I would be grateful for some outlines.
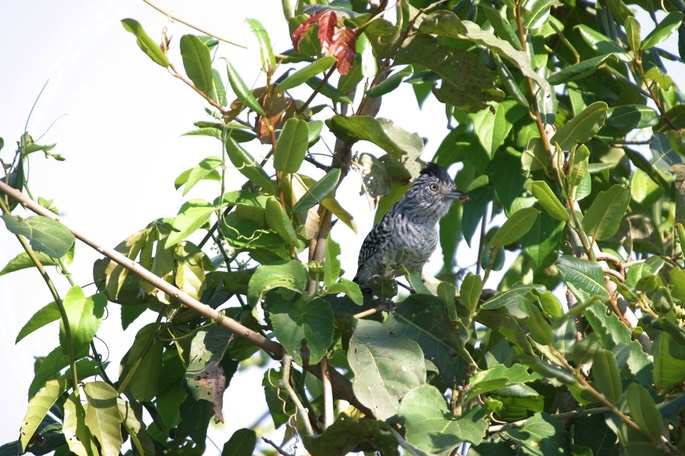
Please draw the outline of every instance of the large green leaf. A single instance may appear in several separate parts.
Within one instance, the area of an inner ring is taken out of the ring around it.
[[[308,278],[307,271],[303,264],[295,259],[282,264],[270,265],[262,265],[257,267],[248,284],[248,303],[254,307],[257,303],[269,290],[277,288],[286,288],[298,293],[303,293]]]
[[[641,430],[654,439],[659,439],[664,432],[664,427],[662,417],[657,408],[654,400],[646,389],[642,385],[635,383],[631,383],[626,390],[626,398],[632,418],[637,423]]]
[[[472,115],[474,121],[475,133],[491,159],[499,148],[504,142],[514,125],[526,112],[514,100],[508,100],[501,103],[497,103]]]
[[[275,197],[269,197],[266,203],[266,211],[265,213],[267,222],[272,229],[277,232],[280,237],[290,246],[294,246],[298,244],[298,238],[294,228],[285,210]]]
[[[53,301],[43,307],[34,313],[31,317],[21,329],[18,334],[15,340],[15,344],[22,340],[25,337],[40,328],[52,322],[60,319],[61,315],[56,303]]]
[[[80,286],[74,286],[67,292],[63,301],[63,305],[66,312],[69,323],[74,353],[78,356],[87,352],[89,346],[101,324],[104,317],[107,301],[104,295],[98,293],[90,297],[85,296]],[[61,322],[59,335],[60,343],[64,353],[67,354],[67,336],[65,330],[64,323]]]
[[[8,230],[16,235],[22,235],[28,239],[32,248],[37,251],[43,252],[51,257],[60,258],[67,254],[71,249],[75,242],[75,238],[68,228],[57,221],[44,216],[31,216],[25,219],[9,214],[3,214],[2,217]]]
[[[508,245],[517,241],[527,233],[534,223],[540,212],[534,208],[530,207],[521,209],[513,213],[501,227],[497,231],[490,241],[490,245],[497,247],[502,247]]]
[[[255,430],[242,428],[235,431],[230,438],[224,445],[222,451],[221,456],[252,456],[256,446],[257,436]]]
[[[171,224],[174,229],[169,235],[165,243],[165,248],[170,248],[182,241],[209,222],[210,218],[218,208],[210,203],[203,200],[192,200],[184,203],[181,207],[176,217],[165,219],[165,221]]]
[[[274,90],[278,92],[282,92],[295,87],[299,86],[318,74],[327,70],[336,63],[336,58],[332,56],[325,56],[289,75],[275,86]]]
[[[64,417],[62,429],[70,451],[78,456],[88,456],[98,454],[98,450],[97,445],[93,436],[85,422],[85,411],[84,406],[81,402],[81,398],[72,393],[65,401],[64,406]]]
[[[273,184],[269,176],[264,169],[254,158],[251,154],[236,142],[233,138],[229,137],[226,141],[226,150],[230,160],[236,168],[240,172],[252,182],[256,185],[268,190],[273,189]]]
[[[406,437],[409,442],[423,450],[435,455],[451,455],[462,442],[466,441],[476,445],[482,442],[488,423],[486,409],[478,407],[474,407],[460,417],[453,417],[447,407],[445,399],[439,390],[427,383],[416,387],[409,391],[403,399],[399,409],[398,414],[403,420],[406,427]]]
[[[256,19],[249,18],[245,21],[252,32],[258,41],[262,66],[262,71],[267,72],[271,72],[276,66],[276,60],[268,33],[264,26]]]
[[[209,96],[214,89],[214,84],[211,66],[211,58],[209,49],[203,40],[194,35],[185,34],[181,37],[180,42],[181,55],[186,73],[197,89],[203,92]]]
[[[512,427],[506,431],[507,439],[512,439],[523,454],[534,456],[563,455],[568,455],[572,454],[569,447],[568,432],[560,421],[553,416],[543,412],[544,413],[537,413],[526,421],[522,426]]]
[[[270,316],[273,326],[274,334],[297,363],[302,364],[302,350],[306,347],[309,353],[308,364],[316,364],[321,360],[332,343],[335,329],[334,324],[334,315],[329,303],[322,299],[306,300],[302,298],[297,299],[293,302],[289,300],[276,298],[268,299]]]
[[[667,391],[682,384],[685,379],[685,345],[679,343],[668,333],[664,331],[659,333],[654,345],[653,351],[654,363],[654,383],[659,390]]]
[[[230,62],[227,62],[227,71],[230,85],[238,98],[242,103],[253,111],[261,115],[265,114],[264,110],[252,92],[242,79],[240,75]]]
[[[469,383],[468,396],[473,397],[512,385],[529,383],[539,379],[539,375],[529,373],[527,366],[520,364],[515,364],[510,367],[508,367],[503,364],[498,364],[489,369],[479,371],[471,377]]]
[[[578,144],[585,143],[595,136],[605,123],[608,109],[608,105],[604,102],[599,101],[590,105],[558,129],[555,135],[551,140],[552,144],[558,144],[562,151],[566,151]]]
[[[505,94],[494,86],[491,75],[484,65],[480,56],[474,53],[441,45],[436,37],[424,34],[419,34],[407,42],[397,55],[396,64],[409,64],[420,65],[429,69],[440,75],[442,79],[442,85],[433,91],[438,100],[468,112],[476,112],[485,107],[489,101],[501,101]]]
[[[613,61],[618,61],[617,57],[611,53],[606,54],[590,58],[569,66],[564,67],[559,71],[547,78],[550,85],[560,85],[592,75],[596,74],[598,68],[608,60]]]
[[[380,323],[372,321],[358,320],[356,328],[350,340],[347,355],[349,364],[355,376],[353,387],[354,393],[361,403],[370,408],[378,419],[386,419],[397,414],[402,399],[409,390],[426,382],[426,370],[424,358],[421,348],[416,342],[406,337],[399,337],[391,333]]]
[[[294,118],[290,118],[285,123],[278,138],[278,141],[274,153],[274,160],[273,164],[275,169],[282,172],[294,173],[298,171],[304,159],[309,141],[309,130],[307,122]]]
[[[657,23],[655,27],[645,38],[642,42],[641,47],[643,50],[647,50],[655,46],[666,39],[678,29],[682,21],[683,15],[680,11],[671,11],[666,17],[659,21]]]
[[[630,201],[630,191],[621,185],[615,184],[607,190],[599,193],[588,210],[587,210],[583,219],[583,227],[587,234],[598,240],[605,240],[610,238],[617,232],[621,222],[626,214],[626,210]]]
[[[158,327],[154,324],[148,324],[139,330],[131,347],[121,362],[121,380],[125,379],[130,372],[134,373],[128,380],[128,388],[132,398],[142,401],[150,401],[157,395],[162,366],[162,360],[163,342],[157,338]]]
[[[137,43],[141,50],[152,60],[159,65],[165,68],[169,66],[169,62],[166,56],[160,48],[144,30],[139,22],[130,18],[126,18],[121,21],[124,28],[135,36],[137,40]]]
[[[322,203],[325,198],[334,190],[338,183],[341,171],[340,168],[334,168],[329,171],[318,181],[307,190],[306,194],[301,197],[293,207],[293,212],[304,212],[316,205]]]
[[[196,166],[187,170],[178,177],[175,182],[175,188],[177,189],[184,185],[183,197],[201,180],[213,180],[218,181],[222,178],[216,168],[222,166],[223,162],[220,157],[211,156],[204,159]]]
[[[420,170],[420,165],[415,161],[424,149],[423,138],[418,133],[411,133],[395,125],[393,121],[387,119],[368,116],[335,116],[326,121],[336,136],[343,139],[364,140],[374,143],[388,153],[393,159],[402,164],[410,173],[412,177],[416,177]]]
[[[451,320],[444,305],[439,298],[432,296],[415,294],[410,296],[397,307],[396,312],[385,324],[389,332],[395,335],[407,337],[417,342],[421,348],[425,357],[438,368],[441,376],[446,384],[451,386],[465,384],[471,362],[460,349],[468,342],[469,333],[465,326],[458,320]],[[452,302],[455,294],[452,294]]]
[[[48,412],[58,399],[67,389],[68,384],[67,380],[62,378],[47,381],[34,397],[29,400],[27,411],[23,419],[20,434],[21,436],[20,440],[22,448],[25,450]]]
[[[606,287],[601,266],[596,263],[586,260],[564,255],[558,259],[556,264],[560,271],[562,277],[566,284],[580,302],[585,302],[596,295],[606,301],[609,297]]]
[[[546,181],[531,181],[530,186],[533,195],[543,208],[555,219],[563,221],[570,221],[570,216],[568,212],[549,186]]]
[[[641,105],[624,105],[615,107],[609,109],[607,121],[607,125],[617,128],[631,129],[651,127],[656,126],[659,120],[659,115],[652,107]]]
[[[595,389],[602,393],[607,400],[614,404],[618,402],[623,393],[622,381],[615,356],[609,350],[600,349],[594,356],[592,368],[592,383]]]
[[[400,456],[397,447],[397,441],[394,436],[392,427],[384,421],[362,418],[364,419],[348,417],[344,412],[337,416],[336,421],[321,434],[309,436],[303,435],[303,442],[310,455],[343,455],[357,453],[356,449],[363,448],[367,454],[374,450],[376,454],[380,454],[384,456]]]
[[[86,383],[83,388],[87,401],[85,423],[89,429],[99,442],[103,454],[119,454],[123,441],[121,430],[121,426],[123,419],[117,405],[117,399],[118,393],[112,386],[102,381],[97,381]]]

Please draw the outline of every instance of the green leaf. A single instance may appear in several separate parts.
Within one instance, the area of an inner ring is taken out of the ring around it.
[[[654,344],[653,352],[654,362],[654,383],[657,388],[663,391],[668,391],[682,384],[685,379],[685,345],[679,344],[671,335],[662,330],[659,334]]]
[[[130,378],[128,385],[128,391],[132,398],[141,401],[151,401],[158,393],[160,376],[162,371],[162,355],[164,343],[157,337],[158,326],[152,323],[141,328],[136,335],[133,343],[121,362],[121,379],[125,379],[131,372],[136,372]]]
[[[641,31],[640,24],[634,16],[630,16],[626,18],[624,26],[626,31],[626,38],[630,49],[637,55],[640,50],[641,46]]]
[[[47,381],[34,397],[29,400],[27,411],[22,422],[20,433],[20,439],[22,450],[25,450],[50,409],[67,389],[68,385],[67,379],[62,378]]]
[[[341,272],[341,267],[339,257],[341,250],[340,245],[329,235],[327,241],[323,268],[324,266],[323,282],[325,287],[329,287],[337,281]]]
[[[526,112],[514,100],[510,100],[492,105],[487,108],[480,111],[472,116],[476,135],[491,159],[492,159],[495,153],[504,142],[514,125]]]
[[[525,303],[526,314],[528,315],[527,322],[531,337],[540,344],[547,345],[553,344],[555,338],[554,333],[548,321],[545,319],[540,310],[535,303],[527,300]]]
[[[549,186],[546,181],[532,181],[530,184],[533,195],[545,210],[555,219],[563,221],[570,221],[570,215]]]
[[[238,98],[242,103],[253,111],[261,115],[265,115],[264,110],[252,92],[240,76],[231,63],[227,61],[227,71],[230,85]]]
[[[470,316],[475,312],[481,295],[483,285],[481,276],[469,272],[462,282],[460,290],[460,297]]]
[[[30,242],[31,247],[37,251],[43,252],[49,256],[55,258],[60,258],[67,254],[72,248],[75,242],[75,238],[68,228],[57,221],[43,216],[31,216],[25,219],[9,214],[3,214],[2,217],[8,230],[14,234],[26,237]]]
[[[550,85],[560,85],[596,74],[597,70],[608,60],[613,61],[618,61],[617,56],[613,53],[609,53],[587,59],[572,65],[563,67],[562,69],[548,77],[547,80]]]
[[[226,141],[226,150],[230,160],[237,169],[254,184],[266,190],[271,190],[273,187],[272,181],[261,165],[241,146],[230,136]]]
[[[359,305],[363,305],[363,295],[361,290],[358,284],[348,279],[340,278],[337,282],[330,285],[326,290],[326,294],[333,294],[333,295],[342,293],[352,300],[355,304]]]
[[[6,264],[4,268],[0,272],[0,276],[24,269],[28,268],[35,267],[35,264],[26,252],[21,252]],[[37,255],[39,260],[43,266],[54,266],[58,264],[58,261],[54,258],[42,252],[35,252]]]
[[[532,382],[540,378],[538,374],[532,374],[528,372],[528,368],[522,364],[514,364],[510,367],[500,364],[496,364],[490,369],[479,371],[472,376],[469,382],[469,386],[468,393],[469,397],[474,397],[512,385],[523,384]]]
[[[401,337],[407,337],[418,343],[426,359],[436,366],[442,378],[446,385],[460,385],[465,384],[472,364],[472,358],[464,348],[470,337],[469,331],[459,319],[451,319],[445,306],[440,298],[432,296],[415,294],[409,296],[398,306],[394,315],[386,320],[385,325],[389,333]]]
[[[366,454],[372,452],[386,456],[399,456],[398,445],[391,426],[380,420],[350,417],[343,412],[337,416],[336,421],[321,434],[308,436],[302,435],[303,444],[310,455],[343,455],[357,453],[356,449],[364,448]]]
[[[644,51],[650,49],[670,37],[672,33],[676,31],[681,24],[683,15],[678,11],[669,12],[666,17],[657,23],[655,28],[648,34],[642,42],[641,47]]]
[[[495,101],[501,101],[504,97],[504,93],[495,87],[489,72],[477,54],[439,44],[438,38],[424,34],[414,36],[400,51],[397,56],[396,64],[407,64],[420,65],[429,69],[441,76],[442,82],[441,87],[432,90],[438,100],[468,112],[475,112],[486,107],[488,102]],[[516,52],[513,47],[504,41],[500,40]],[[427,24],[425,19],[422,25]]]
[[[285,288],[300,294],[304,292],[308,277],[307,271],[300,261],[292,260],[282,264],[272,265],[261,265],[257,267],[248,284],[248,292],[247,294],[249,306],[254,307],[257,303],[269,290],[277,288]]]
[[[540,0],[538,1],[528,2],[525,4],[526,8],[526,14],[524,14],[524,21],[523,25],[524,29],[537,29],[548,23],[550,15],[551,6],[558,7],[564,4],[556,0]]]
[[[413,72],[412,66],[406,66],[406,67],[389,76],[379,84],[370,88],[366,91],[366,95],[372,97],[379,97],[395,90],[402,82],[406,78],[412,76]]]
[[[532,370],[546,378],[555,379],[567,385],[576,385],[577,381],[573,373],[571,370],[550,362],[539,359],[527,353],[524,353],[515,355],[513,360],[528,365]]]
[[[302,364],[302,351],[305,346],[309,353],[308,363],[313,365],[317,363],[325,356],[326,352],[333,342],[333,338],[335,330],[334,315],[329,303],[319,297],[307,302],[303,297],[294,301],[283,299],[269,299],[269,311],[275,336],[297,363]]]
[[[659,439],[664,432],[663,419],[654,401],[648,391],[641,385],[637,383],[631,383],[626,390],[626,398],[631,416],[643,432],[654,439]]]
[[[117,404],[117,391],[110,385],[102,381],[97,381],[86,383],[83,388],[87,401],[85,423],[96,438],[100,444],[103,454],[119,454],[123,441],[121,430],[121,426],[123,419],[119,411]]]
[[[211,66],[211,58],[209,48],[198,36],[186,34],[181,37],[180,42],[180,47],[183,63],[186,73],[197,89],[203,92],[209,96],[214,89],[213,77]]]
[[[584,143],[592,139],[605,123],[608,109],[608,105],[604,102],[598,101],[590,105],[569,121],[559,128],[554,136],[551,140],[552,144],[558,144],[562,151],[570,150],[575,145]]]
[[[400,163],[410,171],[411,177],[416,177],[420,171],[420,164],[415,161],[423,151],[424,145],[422,137],[416,133],[411,133],[395,125],[393,121],[387,119],[368,116],[335,116],[326,122],[337,137],[344,139],[366,140],[375,144],[384,150],[396,161]]]
[[[599,349],[594,357],[592,368],[592,384],[598,391],[604,395],[607,400],[615,404],[619,401],[623,393],[623,389],[617,361],[614,355],[609,350]]]
[[[499,292],[494,296],[485,302],[481,307],[482,309],[491,310],[497,309],[505,306],[510,307],[514,306],[518,308],[524,307],[525,303],[528,299],[526,295],[537,286],[533,285],[519,285],[510,288],[502,292]]]
[[[274,154],[274,159],[273,164],[275,169],[279,171],[293,173],[298,171],[304,159],[309,142],[309,127],[305,121],[294,118],[290,118],[285,123],[278,138]]]
[[[266,209],[265,213],[267,222],[272,229],[290,246],[294,246],[298,244],[298,237],[288,216],[285,210],[275,197],[269,197],[266,203]]]
[[[245,21],[248,25],[251,31],[255,36],[259,44],[260,54],[262,67],[262,71],[269,72],[276,68],[276,59],[273,50],[268,32],[258,20],[249,18]]]
[[[593,296],[598,296],[603,300],[607,300],[609,296],[606,289],[602,269],[597,263],[567,255],[564,255],[557,260],[556,264],[564,281],[581,303],[590,300]]]
[[[537,413],[526,421],[522,426],[509,428],[505,432],[506,437],[502,437],[508,442],[515,442],[516,447],[524,454],[532,456],[563,455],[572,454],[568,449],[569,433],[561,422],[553,416],[543,412]]]
[[[85,420],[85,412],[84,405],[80,402],[80,398],[73,392],[67,398],[64,404],[64,417],[62,430],[70,451],[79,456],[88,456],[98,454],[99,450],[92,434],[86,425]]]
[[[426,384],[415,387],[407,393],[400,406],[398,414],[403,420],[406,427],[406,437],[408,441],[423,450],[435,455],[451,455],[462,442],[467,441],[476,445],[482,442],[488,423],[486,409],[479,407],[473,408],[458,418],[452,416],[448,409],[442,393],[432,385]]]
[[[144,53],[157,64],[165,68],[169,66],[169,62],[166,56],[160,48],[144,30],[140,24],[140,23],[135,20],[130,18],[126,18],[121,21],[124,28],[135,36],[137,40],[137,44]]]
[[[298,213],[305,212],[316,205],[321,204],[326,197],[336,188],[339,180],[341,171],[340,168],[334,168],[329,171],[317,182],[308,189],[306,194],[301,197],[293,207],[293,212]]]
[[[624,105],[610,108],[608,112],[607,125],[617,128],[626,129],[634,129],[650,127],[656,126],[659,120],[659,114],[653,108],[642,105]]]
[[[315,61],[314,62],[291,74],[275,86],[274,89],[277,92],[283,92],[292,88],[299,86],[318,74],[328,70],[335,64],[337,60],[334,56],[324,56]]]
[[[630,191],[621,185],[615,184],[607,190],[600,192],[590,207],[586,212],[582,222],[583,227],[587,234],[597,240],[605,240],[610,238],[617,232],[621,222],[626,213],[630,199]]]
[[[32,316],[20,330],[15,340],[15,344],[22,340],[25,337],[40,328],[52,322],[60,319],[61,315],[55,302],[53,301],[35,312]]]
[[[255,430],[242,428],[235,431],[229,440],[224,444],[221,456],[252,456],[255,449],[257,436]]]
[[[86,353],[90,344],[101,324],[104,317],[104,312],[107,301],[105,297],[99,293],[87,298],[84,294],[81,286],[74,286],[66,293],[63,303],[69,323],[74,353],[77,357]],[[63,352],[67,355],[67,338],[63,322],[61,322],[59,338]]]
[[[175,184],[176,189],[180,188],[181,185],[185,185],[183,196],[185,196],[200,180],[213,180],[218,181],[222,178],[215,168],[222,166],[223,162],[220,157],[211,156],[204,159],[195,167],[188,170],[176,179]]]
[[[581,37],[592,49],[601,54],[614,54],[623,60],[627,61],[631,60],[627,53],[614,41],[610,38],[587,25],[582,24],[574,27],[580,33]]]
[[[527,77],[535,81],[542,89],[546,93],[551,91],[549,84],[537,74],[532,65],[528,54],[513,47],[509,42],[497,37],[490,32],[482,30],[478,24],[467,20],[462,21],[452,11],[441,10],[430,14],[422,21],[420,28],[421,32],[466,39],[487,48],[515,65]]]
[[[174,229],[169,235],[165,243],[165,248],[170,248],[175,245],[184,240],[193,233],[208,223],[212,215],[217,209],[214,205],[203,200],[192,200],[184,203],[179,210],[178,215],[173,218],[165,219],[166,222],[171,224]]]
[[[581,183],[582,179],[586,176],[589,164],[589,158],[590,152],[586,145],[581,145],[573,151],[567,181],[568,192],[572,195],[576,193],[576,187]]]
[[[530,207],[521,209],[512,214],[502,226],[497,231],[490,241],[490,246],[501,247],[514,243],[527,233],[531,228],[540,212],[534,208]]]
[[[395,415],[405,394],[413,388],[426,382],[426,370],[422,351],[418,344],[410,339],[390,334],[382,324],[374,321],[359,320],[349,343],[348,362],[355,376],[353,390],[360,402],[371,409],[377,419],[383,420]]]

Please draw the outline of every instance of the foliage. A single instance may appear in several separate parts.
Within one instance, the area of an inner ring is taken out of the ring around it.
[[[352,2],[284,4],[294,48],[278,55],[267,32],[255,18],[247,22],[259,45],[262,78],[250,88],[230,61],[231,50],[212,37],[188,34],[179,39],[182,73],[169,54],[170,40],[157,45],[134,18],[121,21],[143,52],[203,99],[207,114],[190,134],[212,137],[223,144],[222,156],[209,156],[180,174],[174,185],[186,196],[199,181],[216,182],[214,201],[189,199],[175,216],[156,221],[126,239],[93,265],[98,292],[88,297],[77,283],[65,292],[54,287],[48,266],[64,274],[73,256],[74,233],[11,188],[27,193],[26,168],[33,152],[59,157],[24,133],[13,158],[4,162],[2,219],[26,251],[8,262],[1,274],[36,266],[55,299],[26,323],[17,340],[59,319],[61,345],[39,360],[29,392],[32,396],[17,445],[38,453],[49,445],[61,454],[119,454],[124,442],[137,454],[203,454],[209,420],[222,420],[223,391],[249,359],[281,358],[282,368],[265,372],[264,389],[275,426],[288,426],[312,454],[334,455],[357,451],[448,455],[469,444],[469,454],[680,454],[684,453],[685,279],[683,255],[685,208],[685,105],[678,87],[664,69],[664,60],[683,61],[659,47],[680,28],[680,51],[685,50],[680,7],[665,1],[656,21],[638,19],[634,12],[657,4],[616,0],[594,3],[547,0],[476,2]],[[471,198],[441,221],[444,267],[436,281],[407,277],[416,292],[396,299],[393,312],[383,312],[349,280],[341,277],[340,247],[329,234],[334,219],[357,229],[335,190],[350,172],[363,172],[373,197],[381,197],[379,215],[420,169],[424,144],[419,132],[409,132],[378,115],[379,104],[402,84],[411,86],[419,104],[432,96],[445,106],[447,131],[433,160],[447,167],[458,162],[456,182]],[[118,379],[110,379],[92,348],[106,306],[121,305],[124,328],[146,311],[159,317],[134,335]],[[257,445],[256,430],[242,429],[226,439],[223,454],[253,454]],[[479,246],[480,259],[466,274],[456,269],[456,246],[460,241]],[[354,156],[354,145],[363,140],[382,148],[380,156]],[[23,218],[13,214],[19,200],[40,215]],[[240,185],[229,177],[232,168],[242,173]],[[332,151],[324,160],[312,151]]]

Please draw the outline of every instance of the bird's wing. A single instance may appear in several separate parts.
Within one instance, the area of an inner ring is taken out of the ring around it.
[[[393,213],[389,211],[381,220],[369,233],[363,242],[360,251],[358,261],[358,270],[361,270],[364,264],[372,257],[379,252],[383,252],[391,236],[392,231],[391,227],[393,223]]]

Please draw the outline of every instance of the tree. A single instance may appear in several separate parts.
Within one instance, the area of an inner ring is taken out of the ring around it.
[[[281,368],[266,371],[263,384],[273,422],[299,436],[309,453],[327,455],[361,451],[448,455],[468,448],[468,454],[682,454],[685,362],[683,242],[685,125],[681,93],[664,69],[663,60],[683,61],[658,47],[681,27],[682,15],[673,5],[630,4],[651,13],[654,24],[639,20],[623,1],[562,3],[542,0],[525,2],[346,2],[334,5],[284,5],[294,49],[275,54],[267,31],[254,19],[247,21],[260,46],[262,78],[250,88],[230,62],[230,45],[215,37],[191,34],[157,43],[134,18],[121,21],[144,53],[204,100],[207,111],[191,133],[220,140],[224,155],[207,157],[175,181],[186,194],[201,180],[217,182],[214,201],[189,199],[174,217],[154,221],[110,250],[54,220],[49,202],[29,200],[24,171],[33,152],[53,153],[24,134],[12,159],[3,159],[2,219],[26,251],[8,262],[2,273],[37,267],[54,297],[21,331],[18,340],[49,322],[60,321],[60,344],[38,363],[19,443],[24,451],[117,455],[126,440],[135,454],[203,454],[210,419],[221,420],[224,385],[240,372],[240,362],[256,355],[281,360]],[[353,216],[342,207],[335,189],[351,170],[363,170],[368,195],[379,199],[379,217],[419,172],[424,144],[419,132],[409,132],[376,115],[380,104],[401,84],[412,84],[418,104],[433,96],[445,106],[447,132],[433,160],[446,166],[459,163],[456,181],[471,196],[464,208],[456,206],[440,224],[444,266],[437,279],[407,276],[412,292],[397,298],[392,312],[386,312],[341,274],[339,245],[329,234],[334,220],[354,228]],[[121,305],[124,328],[146,312],[158,317],[134,336],[117,380],[108,377],[92,344],[107,306]],[[77,283],[67,291],[55,288],[48,268],[64,271],[77,238],[104,253],[92,268],[99,292],[89,297]],[[251,454],[256,446],[256,431],[244,428],[226,440],[224,454]],[[479,245],[478,265],[463,274],[454,268],[457,242]],[[354,153],[360,140],[382,148],[378,156]],[[38,215],[24,218],[11,214],[20,203]],[[495,290],[483,289],[493,271],[501,271]],[[234,166],[244,178],[238,186],[226,176]],[[169,58],[170,46],[180,46],[181,63]]]

